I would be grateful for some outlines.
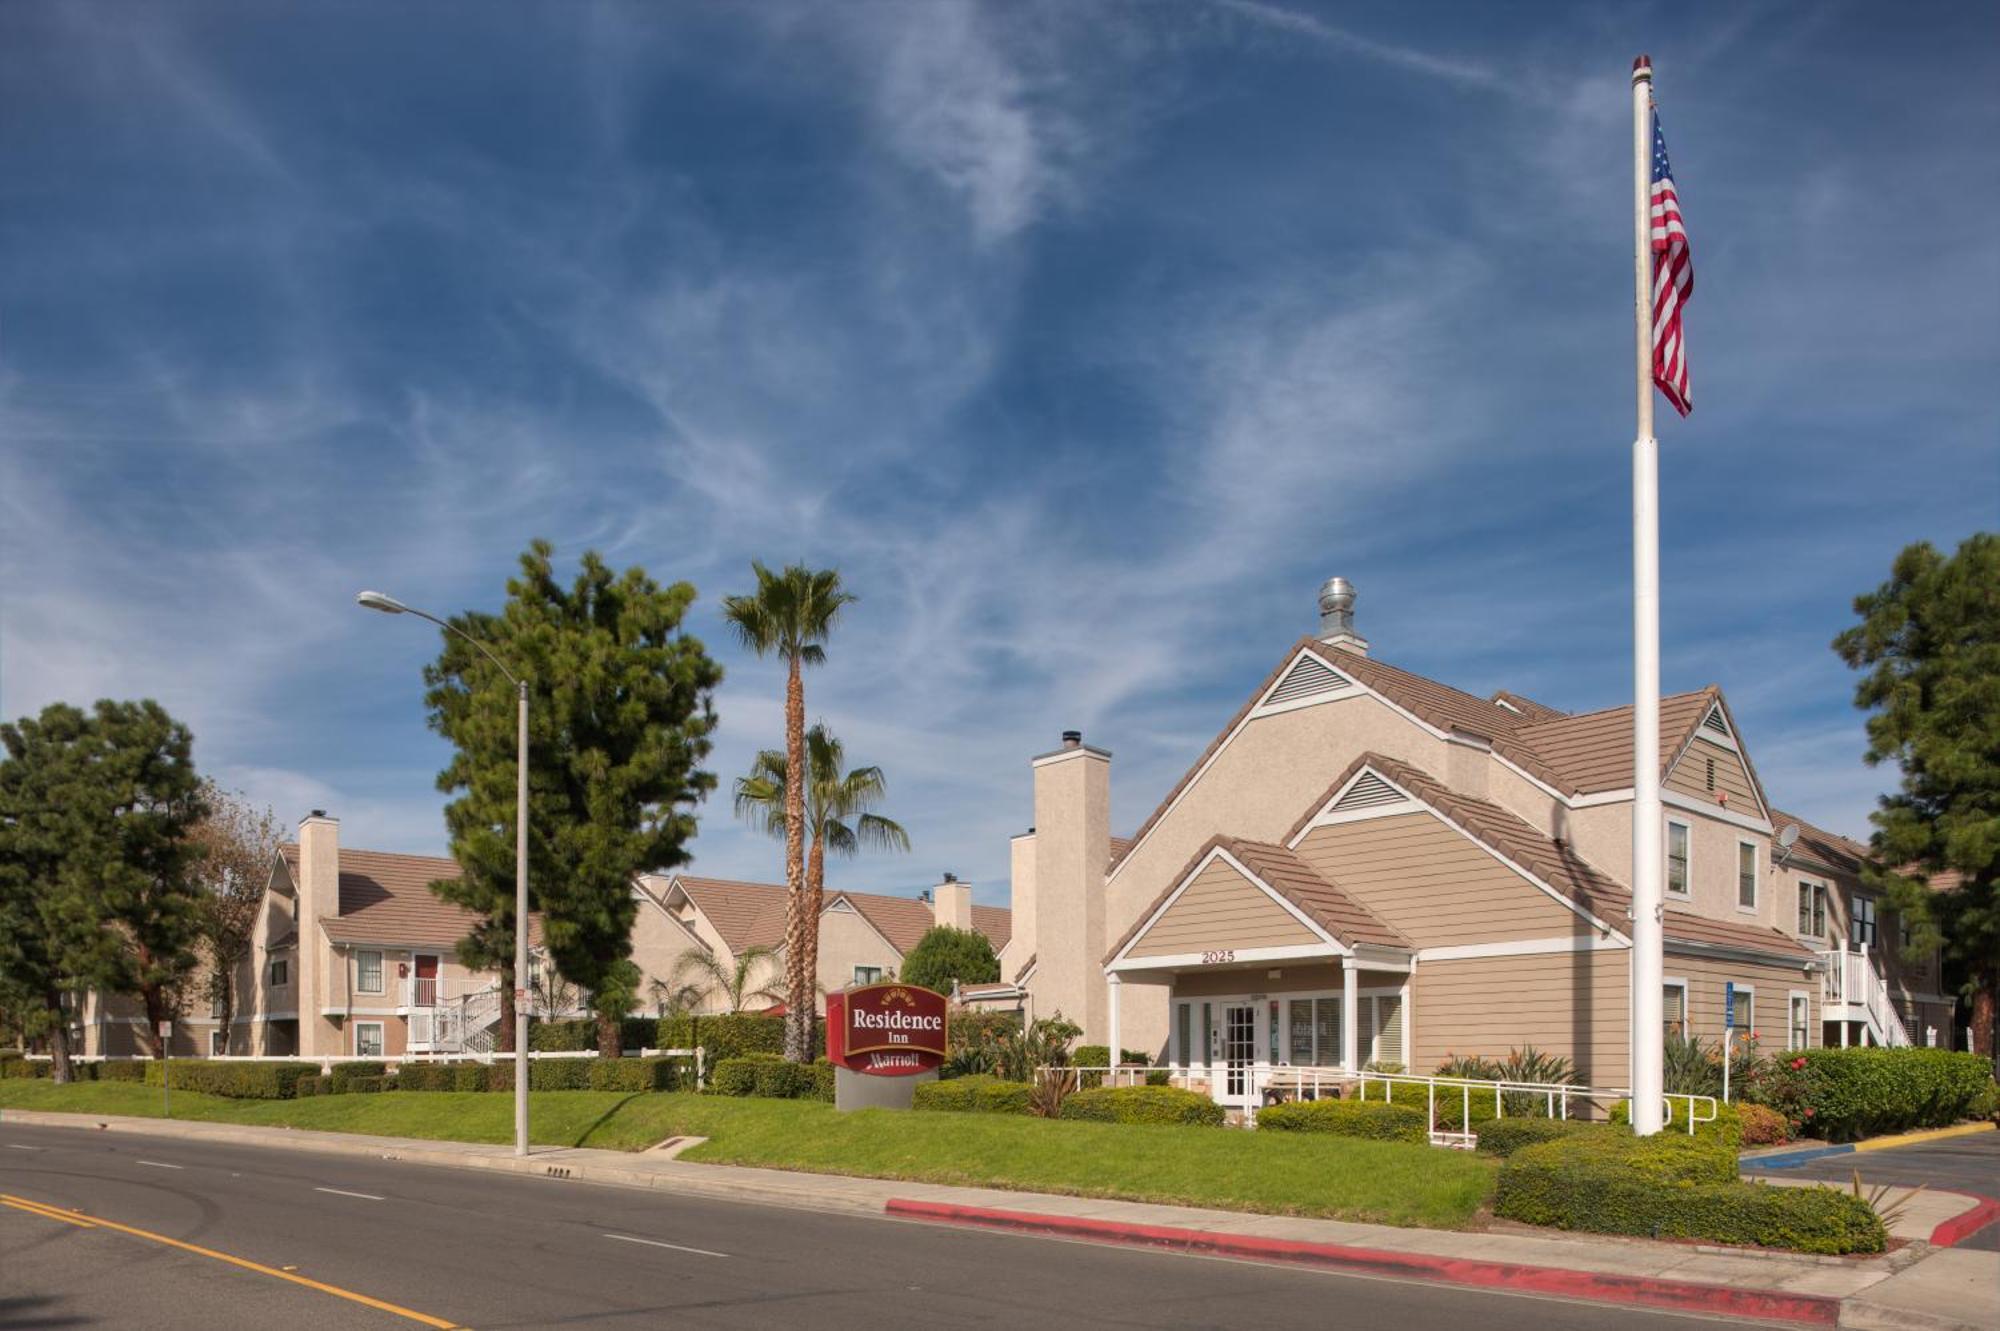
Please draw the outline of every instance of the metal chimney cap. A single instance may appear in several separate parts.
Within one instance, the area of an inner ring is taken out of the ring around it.
[[[1081,745],[1083,733],[1079,730],[1064,730],[1061,736],[1062,748],[1075,748]]]
[[[1345,577],[1335,576],[1326,580],[1319,589],[1318,604],[1322,614],[1338,612],[1351,613],[1356,595],[1353,585]]]

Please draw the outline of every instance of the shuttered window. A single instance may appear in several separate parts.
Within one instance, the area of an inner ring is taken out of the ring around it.
[[[1405,1064],[1402,1030],[1402,1000],[1400,996],[1379,996],[1374,1000],[1375,1012],[1375,1062],[1382,1064]]]

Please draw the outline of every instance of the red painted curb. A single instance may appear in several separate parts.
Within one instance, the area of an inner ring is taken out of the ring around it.
[[[1172,1250],[1307,1265],[1362,1274],[1549,1295],[1600,1302],[1630,1304],[1831,1327],[1837,1325],[1840,1303],[1835,1298],[1515,1264],[1470,1260],[1316,1243],[892,1198],[883,1208],[889,1216]]]
[[[1930,1244],[1939,1247],[1949,1247],[1958,1244],[2000,1218],[2000,1200],[1969,1193],[1960,1193],[1976,1200],[1979,1204],[1967,1211],[1938,1225],[1930,1237]]]

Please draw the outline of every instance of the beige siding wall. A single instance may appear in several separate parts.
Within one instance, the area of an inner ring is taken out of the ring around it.
[[[855,966],[877,967],[885,976],[895,973],[901,965],[901,957],[859,913],[851,910],[825,913],[822,917],[817,967],[817,982],[829,993],[853,984]]]
[[[1202,952],[1216,949],[1308,945],[1321,941],[1308,927],[1226,861],[1218,858],[1205,867],[1131,949],[1131,956],[1146,957]]]
[[[1594,933],[1586,921],[1429,813],[1410,813],[1315,828],[1297,848],[1299,855],[1421,948]]]
[[[1755,792],[1739,754],[1735,750],[1698,737],[1668,773],[1664,785],[1669,789],[1709,803],[1719,803],[1718,795],[1726,794],[1728,809],[1753,817],[1761,815]],[[1707,764],[1712,761],[1714,765],[1714,789],[1708,789]]]
[[[1808,1048],[1820,1044],[1819,975],[1806,975],[1797,967],[1771,966],[1688,956],[1669,951],[1663,960],[1666,980],[1686,980],[1689,1033],[1711,1044],[1721,1039],[1724,1029],[1724,987],[1731,982],[1754,989],[1753,1027],[1765,1052],[1788,1047],[1789,995],[1795,991],[1807,994],[1810,1015],[1807,1024]]]
[[[1572,1059],[1584,1085],[1617,1086],[1626,1084],[1628,1056],[1628,949],[1618,948],[1573,953],[1426,961],[1419,964],[1414,985],[1414,1073],[1429,1074],[1451,1055],[1499,1057],[1526,1045]]]

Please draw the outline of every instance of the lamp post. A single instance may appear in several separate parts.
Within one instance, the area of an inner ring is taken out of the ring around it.
[[[413,614],[435,624],[474,646],[517,688],[516,900],[514,990],[512,997],[516,1015],[515,1047],[515,1155],[526,1156],[529,1152],[528,976],[529,972],[527,834],[528,788],[528,689],[526,681],[515,676],[485,644],[445,620],[374,591],[363,591],[355,597],[359,606],[389,614]]]

